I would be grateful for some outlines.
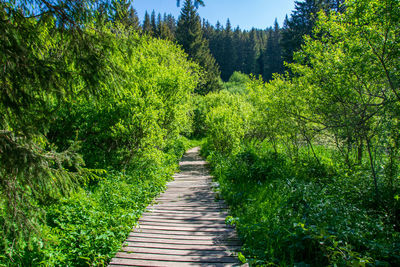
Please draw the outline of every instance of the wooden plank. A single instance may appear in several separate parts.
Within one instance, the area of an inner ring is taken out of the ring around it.
[[[211,205],[215,203],[219,203],[212,199],[208,199],[200,198],[202,199],[195,198],[191,197],[193,198],[185,197],[187,198],[160,198],[158,199],[159,203],[163,203],[167,202],[179,204],[189,204],[206,205]]]
[[[194,245],[240,245],[240,242],[234,240],[230,241],[231,240],[218,240],[217,238],[214,240],[190,240],[172,239],[158,238],[154,238],[134,237],[128,236],[127,241],[130,242],[141,242],[154,243],[169,244],[173,244]]]
[[[227,225],[226,226],[225,221],[195,221],[181,220],[167,221],[154,217],[154,219],[150,218],[144,218],[140,219],[139,224],[139,228],[143,225],[153,225],[166,226],[187,227],[206,228],[218,227],[223,228],[233,228],[233,226]]]
[[[213,190],[214,186],[213,188],[209,183],[204,183],[199,184],[198,182],[186,182],[186,184],[182,184],[182,183],[174,185],[168,185],[168,189],[167,191],[169,192],[173,190],[184,190],[186,189],[190,191],[201,190]]]
[[[206,236],[210,235],[210,232],[198,231],[185,231],[177,230],[175,231],[169,230],[149,229],[133,229],[135,230],[129,234],[138,233],[147,233],[160,234],[179,235],[183,235],[202,236]],[[234,229],[228,229],[230,228],[222,230],[211,232],[211,234],[221,235],[236,236],[236,231],[235,233]]]
[[[206,187],[211,188],[213,184],[213,180],[209,179],[193,178],[183,177],[181,178],[174,178],[174,180],[172,181],[167,183],[168,189],[170,185],[171,186],[180,186],[178,187],[184,186],[188,186],[197,185]]]
[[[206,220],[211,221],[225,221],[226,216],[221,215],[217,215],[211,216],[199,214],[188,215],[182,214],[178,214],[175,216],[170,214],[156,213],[145,213],[144,215],[143,213],[143,218],[152,217],[157,217],[161,219],[163,219],[167,221],[172,220],[189,220],[187,221],[193,220],[197,220],[202,221]]]
[[[208,198],[211,200],[215,199],[216,192],[213,192],[211,188],[205,189],[206,188],[201,188],[197,191],[197,187],[187,188],[189,187],[182,187],[180,188],[173,188],[160,195],[160,197],[171,196],[179,197],[180,196],[184,196],[189,197],[187,196],[196,197],[200,198],[198,197]]]
[[[213,193],[196,193],[192,194],[183,192],[181,193],[165,193],[161,195],[156,199],[158,200],[162,199],[179,200],[187,200],[203,202],[214,202],[217,194]]]
[[[186,184],[182,184],[181,181],[179,184],[173,185],[169,185],[167,190],[164,192],[172,192],[176,191],[181,192],[185,191],[188,192],[208,192],[213,189],[208,184],[202,185],[200,183],[200,185],[196,182],[191,182]]]
[[[202,213],[206,212],[217,213],[228,213],[226,209],[217,208],[213,207],[209,207],[205,206],[201,207],[188,207],[190,208],[184,207],[165,207],[153,206],[146,209],[146,212],[161,212],[171,214],[182,213],[191,212]]]
[[[204,184],[210,186],[214,181],[213,179],[209,178],[204,178],[200,176],[197,176],[189,175],[187,176],[173,177],[173,180],[167,183],[167,185],[174,184],[178,185],[181,184],[183,185],[189,183],[193,183]]]
[[[192,203],[184,202],[172,202],[158,201],[158,203],[154,203],[154,205],[152,206],[159,207],[180,207],[184,208],[193,207],[200,207],[198,208],[205,207],[209,207],[218,208],[227,209],[227,207],[225,204],[216,202],[208,203],[202,203],[190,202]]]
[[[167,230],[176,231],[182,230],[185,231],[190,231],[209,232],[216,232],[221,231],[224,229],[226,229],[225,225],[216,224],[210,225],[187,224],[164,224],[156,222],[147,222],[145,223],[141,223],[139,227],[139,229],[153,229],[162,230],[169,231]]]
[[[214,239],[223,240],[234,241],[238,241],[237,237],[233,237],[228,235],[211,233],[208,235],[194,236],[196,235],[179,235],[167,234],[153,233],[139,232],[129,233],[129,237],[133,237],[154,238],[166,239],[183,240],[216,240]]]
[[[225,222],[226,215],[221,214],[209,215],[202,213],[191,214],[189,213],[178,213],[174,216],[168,213],[153,212],[151,213],[145,213],[142,218],[158,218],[162,220],[172,222],[176,220],[183,220],[188,222],[191,221],[212,221]]]
[[[190,255],[186,256],[164,255],[155,254],[151,254],[133,253],[120,252],[115,256],[118,258],[130,259],[147,260],[163,261],[178,262],[189,262],[204,263],[202,262],[209,263],[237,263],[237,260],[235,258],[228,256],[217,256],[213,255],[209,256],[194,256]]]
[[[161,216],[161,213],[157,216],[151,215],[150,213],[146,213],[142,215],[144,216],[139,220],[139,222],[144,221],[157,221],[169,223],[175,223],[179,221],[181,222],[188,223],[195,223],[214,224],[212,223],[226,224],[225,221],[225,217],[215,218],[216,217],[210,218],[199,216],[194,217],[182,216],[174,216],[176,217],[170,216]]]
[[[183,221],[187,223],[200,222],[202,222],[212,224],[213,222],[224,223],[225,223],[225,217],[223,216],[216,217],[218,216],[208,217],[199,215],[187,216],[183,216],[179,215],[175,216],[158,214],[151,213],[147,213],[143,215],[143,217],[138,221],[153,219],[157,219],[161,221],[173,223],[176,221]]]
[[[187,267],[189,266],[194,267],[193,262],[176,262],[156,261],[128,259],[124,259],[114,258],[111,262],[109,266],[111,267],[130,266],[144,266],[171,267]],[[201,263],[201,265],[208,266],[218,267],[222,267],[239,266],[235,264],[208,263],[204,262],[205,263]]]
[[[215,216],[220,217],[220,216],[224,217],[229,216],[227,212],[220,211],[196,210],[178,210],[170,211],[172,210],[154,209],[148,209],[144,215],[149,214],[159,215],[164,216],[162,215],[171,216],[175,215],[182,216],[200,216],[202,215],[206,217],[211,217]]]
[[[157,205],[153,206],[147,207],[147,210],[151,209],[160,210],[169,211],[172,213],[176,211],[205,211],[220,212],[218,211],[226,212],[227,210],[220,207],[199,206],[186,207],[172,206],[166,206]]]
[[[222,251],[228,251],[230,252],[239,251],[241,247],[236,245],[226,245],[228,244],[215,245],[209,246],[211,245],[185,244],[168,244],[168,245],[161,243],[139,242],[131,242],[127,241],[124,243],[124,247],[128,247],[153,248],[171,249],[178,250],[183,250],[202,251],[206,250],[207,251],[211,250]]]
[[[199,160],[197,161],[181,161],[179,164],[179,166],[195,165],[197,166],[200,165],[205,165],[209,164],[205,161],[203,160]]]
[[[234,256],[238,253],[234,252],[219,250],[196,250],[180,249],[158,248],[153,248],[131,247],[123,247],[122,250],[126,252],[143,253],[153,254],[170,255],[176,255],[176,256],[180,255],[185,256],[189,255],[196,256],[213,256],[211,255],[220,256]]]
[[[216,222],[220,224],[225,224],[225,217],[221,216],[222,217],[215,217],[217,216],[211,217],[195,216],[189,217],[191,216],[174,216],[176,217],[170,216],[152,215],[150,213],[143,215],[143,216],[139,221],[139,223],[151,220],[152,218],[157,219],[161,222],[161,221],[173,224],[177,222],[177,221],[182,222],[189,224],[208,224],[213,225],[215,221]]]
[[[178,193],[183,192],[190,193],[207,193],[211,192],[212,188],[208,185],[199,185],[198,183],[193,182],[189,183],[185,184],[187,185],[182,185],[182,183],[179,184],[182,186],[175,185],[177,186],[169,186],[165,193],[178,191],[176,192]]]
[[[146,207],[149,208],[153,207],[172,208],[180,208],[178,207],[185,208],[214,208],[219,209],[219,208],[223,209],[227,209],[227,206],[224,204],[220,203],[212,203],[205,205],[201,203],[180,203],[182,204],[176,203],[155,203],[151,206]]]

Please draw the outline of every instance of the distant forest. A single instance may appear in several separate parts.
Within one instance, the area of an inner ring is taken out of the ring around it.
[[[207,40],[210,51],[219,66],[222,80],[227,81],[235,70],[247,74],[262,75],[263,79],[267,81],[271,80],[274,73],[283,73],[285,69],[284,62],[293,62],[293,52],[298,51],[303,43],[303,35],[313,35],[312,30],[317,14],[321,9],[329,13],[329,10],[340,11],[343,0],[307,0],[305,1],[295,1],[295,7],[289,18],[287,15],[282,26],[275,20],[274,26],[263,29],[259,29],[243,30],[239,27],[233,28],[229,19],[224,26],[218,21],[216,25],[212,25],[206,20],[202,18],[202,35]],[[151,14],[146,12],[144,19],[141,23],[132,5],[128,16],[132,26],[154,37],[168,40],[177,41],[176,34],[178,26],[178,20],[170,14],[156,14],[154,10]]]

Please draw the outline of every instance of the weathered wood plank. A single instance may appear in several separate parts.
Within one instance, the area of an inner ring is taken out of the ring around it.
[[[174,223],[178,221],[181,221],[187,223],[198,223],[211,224],[216,223],[225,225],[225,216],[219,217],[220,218],[215,217],[209,218],[211,217],[204,217],[196,215],[192,216],[178,216],[178,215],[174,217],[168,216],[161,216],[162,214],[161,212],[159,216],[156,216],[153,212],[153,215],[147,214],[142,217],[139,221],[140,224],[143,221],[154,221],[154,220],[162,222],[170,223]]]
[[[150,217],[154,217],[163,218],[167,220],[170,218],[176,218],[172,220],[180,219],[184,220],[188,218],[203,220],[209,220],[211,221],[220,219],[224,222],[228,214],[227,212],[221,212],[221,213],[210,211],[211,212],[203,211],[183,211],[179,212],[179,211],[175,212],[163,211],[150,211],[152,212],[147,212],[145,216]]]
[[[205,205],[201,203],[180,203],[162,202],[158,202],[153,205],[153,207],[159,208],[180,208],[178,207],[185,208],[214,208],[219,209],[219,208],[223,209],[227,209],[227,207],[225,204],[219,203],[212,203]]]
[[[153,205],[155,206],[153,207],[172,207],[192,208],[200,208],[209,207],[216,208],[227,209],[227,206],[224,204],[215,202],[206,204],[202,203],[198,203],[178,202],[171,202],[159,201]]]
[[[141,224],[139,227],[142,229],[151,229],[170,230],[174,230],[193,231],[205,231],[210,232],[219,231],[227,228],[223,225],[208,225],[210,226],[204,225],[195,225],[187,226],[177,225],[175,226],[170,224],[168,225],[147,224]]]
[[[152,233],[140,232],[142,233],[136,232],[129,234],[129,237],[136,238],[136,237],[145,238],[157,238],[164,239],[185,240],[212,240],[219,239],[222,243],[224,240],[231,241],[237,241],[239,240],[235,237],[230,236],[225,234],[211,235],[202,235],[198,236],[194,235],[178,235],[168,234]]]
[[[149,229],[134,229],[134,231],[130,234],[137,233],[148,233],[159,234],[180,235],[203,236],[209,236],[210,234],[209,232],[199,231],[187,231],[177,230],[175,231],[169,230]],[[213,232],[212,235],[219,235],[236,236],[235,230],[227,228],[229,229],[225,229],[218,231]]]
[[[187,256],[189,255],[194,256],[232,256],[236,255],[236,253],[223,250],[195,250],[181,249],[159,248],[152,248],[132,247],[123,247],[122,250],[126,252],[135,253],[141,253],[168,255],[173,255],[180,256],[178,255]]]
[[[125,241],[124,245],[126,245],[123,247],[130,247],[151,248],[161,248],[165,249],[165,248],[177,250],[183,249],[184,250],[200,251],[203,250],[232,251],[238,251],[240,248],[240,246],[234,245],[225,245],[227,244],[219,245],[211,245],[187,244],[168,244],[168,246],[166,246],[166,244],[161,243],[139,242],[133,242]]]
[[[221,229],[228,228],[233,228],[232,226],[226,225],[223,221],[219,222],[211,221],[192,221],[176,220],[172,222],[170,221],[161,220],[155,217],[154,220],[148,219],[142,219],[140,220],[138,228],[144,228],[141,226],[170,226],[177,227],[179,230],[179,227],[192,227],[196,228],[197,231],[202,228],[214,228],[216,227]]]
[[[208,211],[215,212],[224,211],[228,211],[219,207],[199,206],[186,207],[172,206],[162,206],[156,205],[154,206],[148,207],[147,210],[157,210],[170,211],[168,212],[173,213],[176,211]]]
[[[188,224],[182,225],[174,224],[172,225],[152,223],[153,224],[141,224],[139,229],[150,230],[150,229],[154,230],[173,231],[177,231],[181,230],[186,231],[190,231],[209,232],[213,232],[209,234],[212,234],[216,232],[219,232],[225,228],[224,226],[218,225],[212,225],[208,226],[200,225],[193,225]]]
[[[199,199],[187,197],[185,198],[177,198],[165,197],[161,197],[157,199],[159,203],[163,203],[167,202],[179,204],[196,204],[200,205],[217,204],[223,204],[225,203],[221,202],[211,199],[205,198]]]
[[[166,261],[179,262],[195,262],[200,263],[204,262],[209,263],[235,263],[238,261],[232,257],[228,256],[213,255],[209,256],[194,256],[190,255],[184,256],[167,255],[151,254],[133,253],[119,252],[115,257],[127,259],[150,260]]]
[[[142,260],[128,259],[124,259],[114,258],[111,262],[109,266],[111,267],[130,266],[145,266],[172,267],[185,267],[192,266],[190,267],[197,266],[190,262],[178,262],[156,261]],[[204,263],[196,264],[198,265],[218,267],[223,267],[238,266],[237,264],[233,264],[215,263],[217,264],[202,262]]]
[[[194,245],[239,245],[241,244],[237,241],[233,240],[232,241],[228,240],[219,240],[216,236],[214,240],[190,240],[176,239],[156,238],[134,237],[128,236],[127,241],[130,242],[145,242],[152,243],[173,244]]]
[[[198,210],[178,210],[170,211],[172,210],[154,209],[148,209],[147,211],[149,214],[158,215],[158,214],[171,216],[169,215],[173,214],[179,216],[190,216],[188,217],[196,216],[200,216],[202,215],[206,217],[223,217],[225,218],[229,214],[225,211],[220,211]]]

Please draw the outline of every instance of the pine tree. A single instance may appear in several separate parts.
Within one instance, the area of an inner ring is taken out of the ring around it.
[[[161,14],[159,13],[157,16],[156,27],[155,36],[159,38],[161,37],[162,27],[163,29],[163,22]]]
[[[139,20],[136,10],[132,7],[130,7],[126,21],[127,26],[135,30],[139,30],[140,29]]]
[[[173,41],[175,39],[174,35],[172,31],[168,25],[167,17],[165,13],[163,19],[161,18],[161,14],[158,15],[157,24],[157,33],[158,37],[162,39],[167,40]]]
[[[194,0],[194,5],[197,9],[199,6],[204,6],[204,1],[202,0]],[[177,6],[180,6],[180,0],[177,0]]]
[[[151,14],[150,21],[150,23],[153,35],[156,36],[157,36],[157,30],[156,15],[155,11],[153,10]]]
[[[113,21],[124,23],[128,17],[130,5],[131,5],[130,0],[112,0],[111,4],[112,6],[113,17]]]
[[[169,29],[172,35],[173,39],[175,39],[176,29],[177,27],[175,17],[170,14],[166,15],[165,13],[164,17],[164,21],[167,26]]]
[[[201,20],[194,5],[193,6],[192,0],[185,0],[178,22],[176,37],[178,42],[189,56],[192,59],[200,64],[200,66],[204,68],[205,72],[203,79],[203,84],[198,87],[196,91],[201,94],[205,94],[211,91],[220,90],[219,78],[220,74],[219,68],[209,49],[207,40],[203,38],[201,23]]]
[[[145,13],[144,20],[142,28],[144,33],[151,35],[153,34],[150,20],[150,17],[147,11]]]
[[[235,71],[239,71],[244,73],[244,53],[243,55],[244,47],[244,34],[239,27],[236,27],[233,34],[233,44],[235,48],[236,55],[235,56],[234,69]]]
[[[110,63],[104,55],[109,40],[96,37],[84,30],[88,21],[92,22],[95,15],[88,7],[92,3],[88,1],[50,1],[45,5],[40,1],[32,1],[1,1],[0,6],[0,49],[1,53],[0,64],[5,70],[0,72],[0,192],[2,249],[6,248],[11,257],[15,257],[15,248],[31,246],[32,232],[38,230],[37,224],[43,213],[38,203],[47,204],[56,199],[68,195],[79,182],[79,178],[82,173],[83,159],[77,152],[76,144],[64,149],[57,149],[49,140],[47,136],[51,123],[57,119],[58,108],[77,96],[76,80],[86,89],[82,92],[88,99],[100,97],[100,87],[109,75]],[[111,16],[112,5],[99,5],[100,11],[96,18],[100,21]],[[12,248],[7,247],[7,239],[12,241]],[[32,6],[38,7],[33,12]]]
[[[221,68],[221,78],[226,82],[235,70],[234,68],[234,64],[236,60],[236,52],[234,48],[233,41],[233,35],[232,28],[230,22],[228,18],[225,29],[223,33],[222,44],[222,57],[220,63],[219,61]]]
[[[271,79],[273,73],[283,73],[283,62],[281,54],[281,48],[280,44],[281,38],[281,30],[277,21],[275,19],[274,28],[269,31],[267,45],[264,54],[264,61],[263,76],[266,81]]]
[[[252,29],[249,34],[246,41],[245,60],[245,64],[246,68],[245,73],[250,73],[257,74],[257,60],[260,55],[260,50],[258,44],[258,42],[255,29]]]

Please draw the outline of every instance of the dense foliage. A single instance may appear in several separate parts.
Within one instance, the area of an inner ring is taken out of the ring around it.
[[[1,225],[0,264],[20,266],[46,264],[53,266],[103,265],[119,249],[127,234],[149,202],[164,188],[187,144],[180,136],[191,132],[191,95],[196,87],[201,72],[197,64],[188,61],[186,54],[172,42],[137,35],[126,1],[99,2],[95,1],[37,1],[1,3],[1,62],[4,67],[1,71],[0,126],[0,219]]]
[[[244,254],[250,263],[272,265],[310,265],[315,266],[338,265],[363,266],[367,265],[396,266],[400,264],[400,223],[399,136],[398,132],[399,108],[399,29],[399,1],[347,0],[340,12],[319,13],[311,37],[305,37],[302,49],[294,55],[295,63],[289,64],[290,76],[276,76],[269,84],[254,78],[247,85],[245,92],[240,94],[231,89],[205,97],[205,104],[199,105],[197,118],[204,118],[207,142],[203,149],[208,158],[221,185],[221,193],[232,208],[232,216],[227,220],[237,225],[239,233],[244,242]]]

